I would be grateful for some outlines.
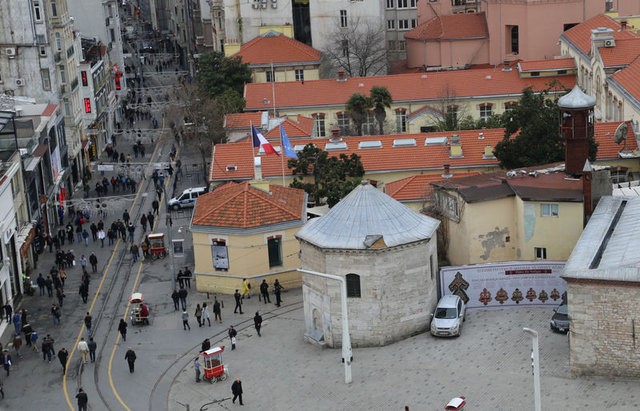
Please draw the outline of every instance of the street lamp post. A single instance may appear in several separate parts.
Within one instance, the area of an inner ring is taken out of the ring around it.
[[[535,411],[541,411],[541,398],[540,375],[539,348],[539,343],[538,332],[532,329],[528,328],[523,328],[523,332],[524,331],[531,336],[532,342],[532,352],[531,356],[532,360],[532,368],[534,380],[534,403]]]
[[[345,368],[345,383],[349,385],[352,381],[351,365],[352,359],[352,350],[349,331],[346,284],[345,278],[338,276],[314,271],[303,269],[298,269],[298,271],[302,273],[331,279],[339,281],[341,284],[341,304],[342,326],[342,358]]]

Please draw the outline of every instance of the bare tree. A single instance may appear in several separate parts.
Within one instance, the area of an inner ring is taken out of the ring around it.
[[[360,77],[387,74],[387,52],[385,46],[385,27],[380,23],[358,18],[349,20],[346,27],[337,27],[327,35],[328,46],[322,50],[325,64],[329,65],[333,71],[342,70],[350,77]]]

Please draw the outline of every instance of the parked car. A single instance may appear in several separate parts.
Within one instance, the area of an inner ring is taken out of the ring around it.
[[[568,313],[568,304],[562,304],[554,309],[554,313],[551,318],[550,325],[551,330],[555,332],[568,333],[570,324]]]
[[[169,200],[169,205],[172,209],[176,210],[189,207],[194,207],[196,201],[199,196],[207,192],[207,187],[197,187],[193,188],[189,188],[185,190],[179,195]]]
[[[460,336],[462,324],[465,320],[465,304],[459,296],[455,295],[445,295],[440,299],[432,316],[430,331],[433,336]]]

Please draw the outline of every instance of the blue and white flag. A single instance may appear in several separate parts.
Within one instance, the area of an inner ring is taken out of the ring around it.
[[[295,151],[291,145],[291,144],[286,134],[282,125],[280,125],[280,130],[283,148],[284,148],[284,152],[286,157],[298,159],[297,153]]]

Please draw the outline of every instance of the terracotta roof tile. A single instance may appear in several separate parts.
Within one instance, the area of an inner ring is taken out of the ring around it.
[[[614,30],[613,36],[616,40],[626,38],[631,38],[635,36],[628,30],[620,32],[621,25],[611,17],[601,14],[575,26],[561,34],[561,37],[567,40],[580,50],[585,56],[589,55],[591,48],[591,30],[601,27],[605,27]]]
[[[485,15],[484,13],[476,13],[472,14],[458,14],[437,16],[413,29],[405,34],[405,39],[426,40],[440,40],[457,39],[480,38],[489,38],[488,30]]]
[[[225,115],[224,126],[222,126],[226,129],[233,129],[238,128],[240,129],[249,128],[251,124],[259,126],[261,123],[262,112],[257,112],[231,113]]]
[[[626,143],[616,144],[614,140],[615,131],[621,122],[600,122],[595,124],[594,131],[595,138],[598,143],[598,148],[597,159],[600,160],[621,158],[619,154],[624,148],[624,152],[638,150],[637,142],[633,135],[631,122],[627,122],[628,127],[628,131]]]
[[[297,121],[296,121],[291,118],[286,118],[282,123],[287,137],[292,138],[298,138],[300,137],[307,138],[311,137],[313,128],[314,121],[313,118],[304,116],[298,116]],[[264,136],[268,139],[280,139],[280,127],[278,126],[268,131]]]
[[[440,102],[443,90],[447,89],[458,98],[485,96],[520,95],[522,90],[530,86],[537,91],[545,90],[552,81],[557,80],[566,88],[571,89],[575,83],[575,75],[521,78],[516,70],[509,72],[491,68],[436,72],[348,78],[345,82],[332,79],[312,80],[303,82],[250,83],[245,85],[246,112],[269,109],[265,104],[265,97],[271,97],[275,92],[278,109],[310,107],[335,106],[342,107],[354,92],[368,95],[373,86],[384,86],[389,90],[395,103],[435,100]]]
[[[281,34],[276,36],[270,35],[265,35],[257,37],[241,46],[240,51],[233,55],[242,57],[242,61],[251,65],[262,65],[290,63],[307,62],[311,62],[319,64],[321,52],[305,44]]]
[[[211,192],[200,196],[195,208],[193,218],[193,225],[235,228],[251,228],[292,221],[302,221],[305,204],[305,194],[303,190],[272,185],[269,186],[269,192],[253,187],[246,182],[241,184],[233,183],[228,183],[217,188]]]
[[[636,104],[640,104],[640,81],[637,80],[640,79],[640,59],[637,59],[627,67],[614,73],[609,79],[615,83],[616,83],[628,93],[636,100]]]
[[[600,47],[599,52],[605,67],[612,67],[627,66],[637,58],[640,54],[640,38],[631,38],[627,39],[623,39],[617,40],[614,47]]]
[[[385,186],[385,190],[386,194],[399,201],[416,201],[429,199],[434,187],[430,184],[433,182],[440,181],[445,179],[441,174],[421,174],[388,183]],[[469,173],[452,173],[452,177],[460,177],[481,174],[478,172],[473,172]]]
[[[536,71],[571,69],[576,68],[575,60],[572,58],[564,58],[560,59],[551,59],[531,61],[522,61],[518,63],[518,68],[521,72]]]

